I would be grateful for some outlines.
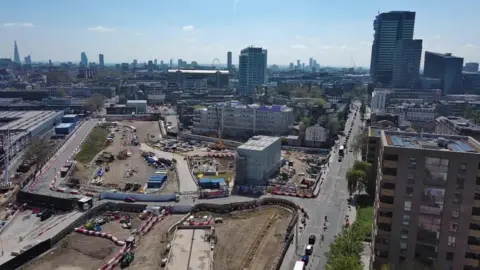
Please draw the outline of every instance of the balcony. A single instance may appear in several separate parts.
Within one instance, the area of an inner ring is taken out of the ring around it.
[[[392,218],[388,217],[380,216],[378,218],[378,222],[381,223],[391,224],[392,222]]]
[[[469,232],[469,236],[476,237],[480,238],[480,231],[476,230],[474,230],[470,229]]]
[[[384,160],[382,163],[383,167],[390,168],[397,168],[397,163],[396,161]]]
[[[465,258],[464,261],[464,265],[470,265],[468,266],[478,267],[480,264],[479,265],[479,260],[475,259]]]
[[[473,206],[476,207],[480,207],[480,200],[474,200]]]
[[[393,208],[393,204],[384,203],[380,202],[379,204],[379,208],[381,209],[385,209],[392,210]]]
[[[375,243],[375,249],[383,251],[388,251],[389,249],[389,245],[387,244],[379,243]]]
[[[390,231],[386,231],[381,229],[382,228],[377,228],[376,233],[378,236],[389,237],[390,237],[391,233]]]
[[[480,246],[478,245],[468,245],[468,250],[473,251],[477,253],[479,253],[480,251]]]
[[[394,190],[392,189],[390,189],[382,188],[380,194],[383,195],[388,196],[392,196],[393,198],[394,194]]]
[[[382,176],[382,180],[389,181],[395,181],[395,177],[397,176],[388,175],[384,174]]]

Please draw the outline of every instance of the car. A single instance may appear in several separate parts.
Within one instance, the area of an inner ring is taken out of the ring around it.
[[[316,236],[314,234],[310,234],[308,241],[309,246],[310,245],[314,245],[316,240]]]
[[[126,197],[124,201],[127,202],[133,203],[136,202],[136,199],[132,197]]]
[[[313,253],[313,245],[310,244],[306,246],[305,251],[305,255],[312,255]]]

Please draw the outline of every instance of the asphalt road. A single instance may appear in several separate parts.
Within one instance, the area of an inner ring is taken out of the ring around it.
[[[81,126],[75,132],[55,155],[53,163],[41,177],[31,189],[32,182],[23,189],[28,190],[35,193],[42,194],[50,194],[59,197],[65,198],[71,196],[68,194],[66,194],[55,192],[50,191],[49,186],[51,182],[55,175],[58,171],[68,160],[80,144],[83,138],[89,134],[89,133],[95,126],[98,121],[97,119],[89,119]]]
[[[338,163],[338,146],[343,144],[346,138],[341,138],[334,153],[331,153],[331,158],[330,169],[325,176],[321,191],[318,197],[314,199],[304,199],[294,198],[291,200],[305,209],[309,216],[306,227],[299,231],[298,249],[295,251],[295,239],[288,251],[282,265],[281,270],[290,270],[294,268],[295,261],[298,261],[304,253],[305,246],[308,242],[308,238],[310,234],[315,234],[317,239],[313,254],[310,258],[308,269],[324,269],[326,261],[325,254],[329,249],[329,246],[334,239],[334,236],[341,231],[348,208],[347,200],[349,195],[345,178],[346,173],[356,159],[352,152],[347,151],[343,160]],[[353,115],[347,120],[346,127],[346,133],[347,133],[353,120],[354,126],[348,143],[352,143],[355,137],[360,131],[361,125],[360,114],[357,112],[357,117],[353,119]],[[328,216],[327,229],[324,233],[323,231],[324,216]],[[323,244],[320,240],[320,234],[324,234],[324,239]]]
[[[197,184],[189,170],[187,162],[183,156],[173,154],[173,153],[161,151],[153,148],[145,144],[142,144],[141,147],[142,150],[152,152],[157,156],[162,158],[169,159],[175,158],[177,161],[177,165],[176,163],[178,174],[178,179],[180,183],[180,193],[188,193],[197,191]]]

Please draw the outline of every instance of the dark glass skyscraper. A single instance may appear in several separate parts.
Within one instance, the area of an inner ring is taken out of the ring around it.
[[[396,52],[397,42],[402,39],[413,39],[415,19],[415,12],[405,11],[393,11],[386,13],[382,13],[377,16],[374,22],[374,39],[372,47],[372,52],[370,70],[372,78],[375,84],[379,84],[390,85],[392,81],[393,66],[394,58]]]
[[[442,86],[443,94],[460,94],[462,90],[462,80],[463,58],[454,56],[450,53],[443,54],[439,53],[425,51],[425,55],[424,66],[424,70],[423,77],[434,78],[442,80]]]
[[[19,64],[21,63],[18,47],[16,41],[14,43],[14,62]]]
[[[267,57],[267,50],[257,47],[249,47],[242,50],[239,57],[239,87],[241,91],[245,96],[252,97],[255,92],[255,87],[265,83],[266,81]]]

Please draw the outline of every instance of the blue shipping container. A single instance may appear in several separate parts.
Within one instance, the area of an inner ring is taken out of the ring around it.
[[[211,179],[211,182],[214,184],[225,184],[225,179],[223,178],[213,178],[215,179]]]
[[[199,179],[199,184],[203,184],[202,183],[204,184],[209,183],[211,183],[211,182],[210,178],[203,178]]]
[[[158,189],[162,187],[163,183],[164,182],[148,182],[147,184],[147,188],[151,188]]]
[[[77,121],[77,115],[71,114],[67,114],[69,115],[64,115],[62,118],[62,123],[76,123]]]

